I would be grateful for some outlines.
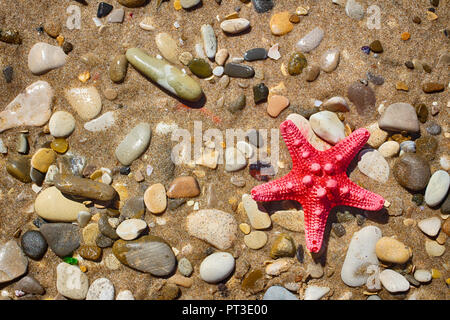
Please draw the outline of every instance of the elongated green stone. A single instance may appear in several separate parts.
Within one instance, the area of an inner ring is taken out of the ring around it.
[[[129,62],[139,71],[147,77],[172,93],[183,99],[194,102],[200,100],[202,96],[202,90],[198,82],[189,76],[183,73],[182,71],[163,60],[152,57],[148,55],[142,50],[138,48],[127,49],[126,56]]]

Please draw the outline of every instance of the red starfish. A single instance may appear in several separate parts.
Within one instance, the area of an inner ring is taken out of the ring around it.
[[[346,174],[346,170],[351,161],[357,153],[364,145],[371,134],[364,128],[360,128],[330,149],[323,151],[316,150],[306,139],[295,124],[289,119],[280,124],[281,132],[287,146],[293,162],[293,168],[287,175],[279,179],[254,187],[251,192],[252,198],[256,201],[294,200],[300,202],[304,211],[307,249],[312,252],[318,252],[322,246],[323,236],[329,212],[334,206],[343,205],[374,211],[380,210],[386,202],[381,196],[360,187],[351,181]]]

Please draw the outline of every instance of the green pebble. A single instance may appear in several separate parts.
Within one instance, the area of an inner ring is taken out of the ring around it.
[[[24,183],[28,183],[32,181],[30,175],[31,166],[30,162],[31,158],[29,157],[16,155],[12,155],[8,158],[6,167],[7,171],[11,176],[20,181]]]
[[[288,64],[288,73],[291,75],[297,75],[302,73],[303,69],[307,66],[307,62],[306,58],[302,53],[296,52],[291,57]]]
[[[76,258],[70,257],[67,257],[63,258],[63,261],[67,263],[72,265],[76,265],[78,264],[78,260]]]
[[[422,204],[424,200],[424,196],[421,194],[414,194],[412,197],[412,201],[418,206],[422,205]]]
[[[212,74],[212,70],[210,65],[204,59],[198,58],[194,58],[189,62],[188,66],[192,73],[196,75],[197,77],[202,78],[206,78],[211,76]]]
[[[272,259],[275,259],[283,257],[293,257],[295,254],[296,249],[295,246],[293,239],[289,235],[285,234],[280,234],[275,240],[272,246],[270,251],[270,255]]]
[[[261,84],[258,84],[253,87],[254,99],[255,104],[257,104],[261,102],[267,101],[268,93],[269,95],[269,90],[267,86],[263,83],[259,83]]]

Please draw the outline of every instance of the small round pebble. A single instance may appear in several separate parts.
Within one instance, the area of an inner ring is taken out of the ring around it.
[[[73,116],[69,113],[64,111],[56,111],[51,117],[49,121],[49,129],[52,136],[57,137],[66,137],[70,135],[74,131],[75,127],[75,120]]]
[[[224,252],[217,252],[210,255],[203,260],[200,266],[200,275],[201,279],[209,283],[217,283],[223,280],[229,276],[233,272],[235,265],[235,261],[233,257],[230,253]]]

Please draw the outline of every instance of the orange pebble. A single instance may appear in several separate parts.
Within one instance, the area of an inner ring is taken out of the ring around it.
[[[83,265],[84,266],[81,266],[79,267],[82,272],[85,273],[87,271],[87,267]]]
[[[410,35],[411,36],[409,32],[403,32],[401,35],[402,40],[406,41],[406,40],[410,39]]]

